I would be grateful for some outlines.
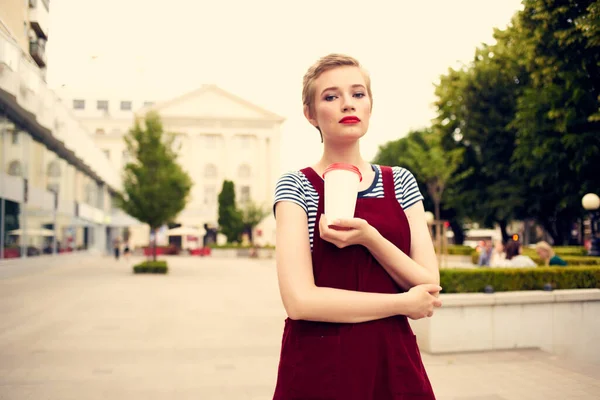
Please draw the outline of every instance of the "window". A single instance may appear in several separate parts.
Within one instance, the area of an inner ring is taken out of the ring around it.
[[[217,176],[217,167],[213,164],[207,164],[205,167],[205,172],[204,174],[205,178],[216,178]]]
[[[58,160],[53,160],[55,161],[50,162],[47,167],[47,176],[53,178],[57,178],[61,176],[61,172],[59,162]]]
[[[120,105],[120,109],[124,111],[128,111],[132,109],[132,102],[130,101],[121,101]]]
[[[149,107],[155,104],[154,103],[153,101],[145,101],[143,104],[144,107]]]
[[[105,155],[109,160],[110,158],[110,151],[108,149],[104,149],[102,150]]]
[[[250,186],[241,186],[240,193],[240,201],[242,204],[247,203],[250,201]]]
[[[238,174],[239,178],[245,179],[246,178],[250,178],[251,174],[251,170],[249,165],[245,164],[241,165],[240,165],[238,169]]]
[[[130,162],[130,156],[128,151],[126,150],[125,149],[122,153],[122,159],[123,165],[125,165]]]
[[[11,133],[11,141],[13,145],[18,145],[19,143],[19,132],[14,130]]]
[[[13,176],[21,177],[23,174],[21,163],[21,162],[17,160],[13,160],[9,165],[8,170],[8,175]]]
[[[207,205],[212,205],[216,204],[217,200],[217,197],[216,190],[215,186],[209,185],[211,186],[205,186],[204,191],[204,204]]]
[[[73,102],[73,109],[80,110],[84,110],[85,108],[85,100],[81,99],[74,99]]]
[[[101,135],[105,134],[105,130],[101,128],[97,128],[96,130],[96,134],[103,134]]]
[[[97,110],[101,110],[108,111],[108,101],[104,100],[98,100],[97,103]]]

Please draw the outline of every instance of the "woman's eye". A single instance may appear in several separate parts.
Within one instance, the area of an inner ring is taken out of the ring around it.
[[[363,93],[355,93],[354,96],[358,98],[362,98],[366,95]]]
[[[337,97],[333,95],[329,95],[324,98],[327,101],[332,101]]]

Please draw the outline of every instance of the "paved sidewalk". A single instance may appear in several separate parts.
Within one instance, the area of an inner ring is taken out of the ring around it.
[[[123,400],[184,399],[219,400],[267,400],[272,396],[285,313],[280,302],[273,260],[222,259],[189,257],[169,258],[171,270],[168,276],[135,276],[124,260],[118,262],[107,256],[75,255],[37,265],[35,259],[14,263],[0,263],[0,399],[94,400],[99,399]],[[471,400],[598,399],[600,392],[600,367],[567,361],[537,350],[528,350],[435,356],[423,354],[424,361],[439,400]]]

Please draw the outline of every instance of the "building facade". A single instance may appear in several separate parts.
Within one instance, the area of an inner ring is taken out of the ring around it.
[[[98,148],[72,112],[46,84],[44,68],[33,44],[44,45],[47,38],[47,14],[49,2],[45,0],[4,0],[0,12],[0,239],[0,258],[28,257],[43,254],[58,254],[85,249],[104,252],[110,249],[111,238],[119,234],[120,227],[116,226],[128,221],[114,206],[114,194],[121,186],[120,177],[103,152]]]
[[[175,221],[183,226],[196,228],[217,227],[218,211],[218,196],[224,180],[232,180],[236,188],[236,199],[241,209],[251,201],[269,211],[269,216],[258,226],[253,235],[259,245],[275,244],[275,225],[271,210],[274,188],[280,173],[279,153],[281,128],[284,118],[263,109],[214,85],[206,85],[196,90],[168,101],[155,103],[146,99],[116,98],[89,98],[73,96],[68,101],[74,113],[92,135],[94,142],[121,172],[129,159],[123,137],[133,125],[135,118],[142,118],[149,111],[157,111],[161,117],[166,132],[176,134],[175,146],[179,149],[179,162],[190,175],[194,183],[188,204]],[[131,241],[134,246],[142,246],[148,243],[148,227],[131,229]]]

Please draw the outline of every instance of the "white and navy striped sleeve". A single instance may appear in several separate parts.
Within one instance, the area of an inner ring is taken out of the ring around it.
[[[297,204],[304,209],[308,215],[308,208],[306,203],[306,199],[304,187],[302,180],[302,175],[298,172],[287,172],[281,176],[277,182],[275,189],[273,208],[273,212],[275,216],[275,207],[278,202],[283,201],[289,201]]]
[[[422,201],[424,198],[421,193],[415,178],[411,172],[404,168],[400,167],[393,167],[393,173],[395,190],[396,196],[402,208],[406,210],[419,201]]]

